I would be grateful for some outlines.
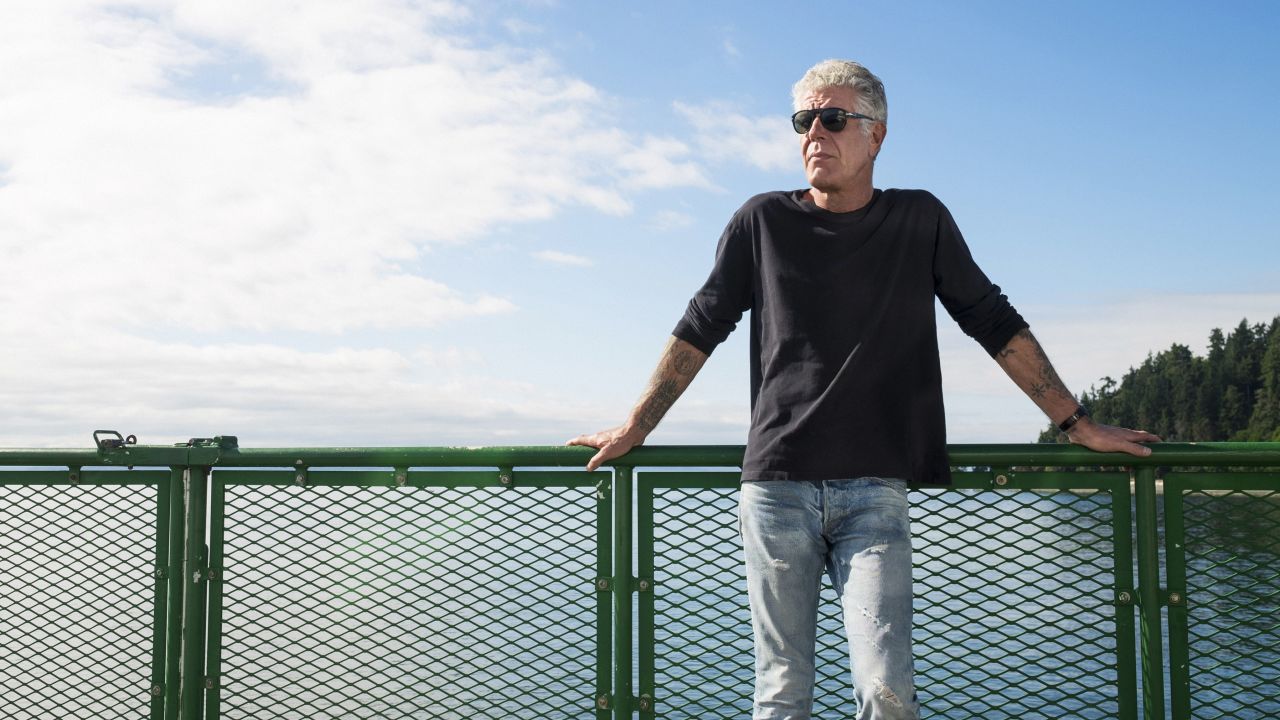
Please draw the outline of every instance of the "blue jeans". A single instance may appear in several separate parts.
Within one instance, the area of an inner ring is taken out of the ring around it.
[[[756,671],[754,720],[804,720],[811,717],[815,676],[815,648],[819,591],[824,566],[841,601],[848,642],[854,694],[860,720],[917,719],[918,707],[913,677],[911,640],[912,576],[909,518],[905,483],[897,479],[861,478],[815,482],[753,481],[742,483],[739,510],[755,643]]]

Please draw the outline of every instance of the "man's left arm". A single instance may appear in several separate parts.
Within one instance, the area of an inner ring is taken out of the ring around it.
[[[1029,329],[1023,328],[994,357],[1009,376],[1055,424],[1059,425],[1072,416],[1080,405],[1059,377],[1043,349]],[[1145,431],[1127,429],[1093,422],[1091,418],[1084,416],[1077,420],[1066,432],[1072,442],[1100,452],[1123,452],[1138,456],[1150,456],[1151,450],[1140,443],[1161,441],[1159,437]]]

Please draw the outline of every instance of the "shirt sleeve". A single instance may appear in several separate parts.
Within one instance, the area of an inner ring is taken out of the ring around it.
[[[687,342],[708,355],[735,329],[744,312],[751,308],[754,265],[753,243],[743,213],[739,212],[729,223],[719,241],[713,267],[706,281],[689,302],[685,312],[672,333],[676,337]]]
[[[935,293],[947,311],[965,333],[976,340],[993,358],[1016,333],[1029,326],[997,286],[991,282],[975,262],[951,214],[942,203],[938,201],[938,218],[936,242],[934,252],[934,275]]]

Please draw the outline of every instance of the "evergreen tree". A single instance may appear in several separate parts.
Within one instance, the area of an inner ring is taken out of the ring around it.
[[[1125,372],[1119,383],[1109,376],[1080,396],[1098,422],[1126,427],[1146,429],[1170,441],[1204,441],[1225,440],[1280,441],[1280,315],[1268,325],[1241,322],[1226,335],[1218,327],[1210,331],[1206,357],[1198,357],[1186,345],[1174,344],[1167,350],[1148,355],[1142,364]],[[1064,442],[1068,439],[1051,424],[1039,437],[1040,442]]]
[[[1260,363],[1260,384],[1244,439],[1254,441],[1280,440],[1280,316],[1271,322],[1267,332],[1266,349]]]

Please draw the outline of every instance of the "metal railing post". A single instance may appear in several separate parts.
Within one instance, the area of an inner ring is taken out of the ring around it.
[[[1138,652],[1134,642],[1135,626],[1134,607],[1138,590],[1135,586],[1133,500],[1127,481],[1123,485],[1112,489],[1112,500],[1115,576],[1115,604],[1118,717],[1124,720],[1138,720],[1137,699],[1138,695],[1137,664]]]
[[[164,720],[177,720],[179,716],[182,655],[182,606],[185,588],[184,578],[185,518],[185,467],[171,467],[168,516],[170,520],[167,541],[169,545],[167,575],[166,622],[165,653]]]
[[[1172,720],[1186,720],[1191,718],[1190,662],[1187,572],[1185,541],[1186,534],[1183,507],[1183,484],[1177,480],[1166,477],[1164,484],[1165,538],[1165,553],[1168,613],[1170,694]]]
[[[613,657],[611,604],[612,600],[610,594],[612,571],[612,488],[610,480],[599,480],[596,487],[596,506],[597,522],[596,535],[597,579],[596,596],[597,624],[596,693],[594,699],[594,720],[608,720],[611,715],[610,704],[611,677]]]
[[[222,624],[223,552],[223,540],[225,521],[225,485],[214,475],[210,478],[208,552],[206,575],[207,601],[207,627],[204,674],[205,701],[204,720],[216,720],[220,717]]]
[[[654,516],[654,486],[643,477],[636,482],[636,514],[638,635],[637,640],[638,679],[640,693],[637,704],[641,719],[657,715],[656,703],[655,652],[655,569],[654,546],[655,525]]]
[[[170,636],[176,632],[170,624],[171,616],[169,605],[170,590],[180,574],[173,571],[172,538],[175,524],[181,525],[181,516],[175,516],[171,499],[181,484],[181,472],[175,470],[170,473],[170,479],[157,485],[155,563],[153,569],[154,586],[152,622],[153,626],[152,638],[151,705],[149,717],[153,720],[163,720],[165,711],[167,665],[174,660],[166,656],[170,644]]]
[[[181,681],[181,720],[201,720],[203,713],[205,632],[207,592],[207,551],[205,543],[206,518],[206,502],[208,467],[192,466],[187,468],[185,479],[185,547],[183,567],[183,607]]]
[[[1157,504],[1154,466],[1141,466],[1135,470],[1135,495],[1139,586],[1140,628],[1142,671],[1143,715],[1145,720],[1163,720],[1165,715],[1161,609],[1163,605],[1162,591],[1159,585],[1159,558]]]
[[[614,719],[631,718],[633,691],[632,675],[633,659],[632,634],[632,477],[633,469],[629,467],[615,467],[615,477],[613,490],[613,588],[614,660],[613,713]]]

